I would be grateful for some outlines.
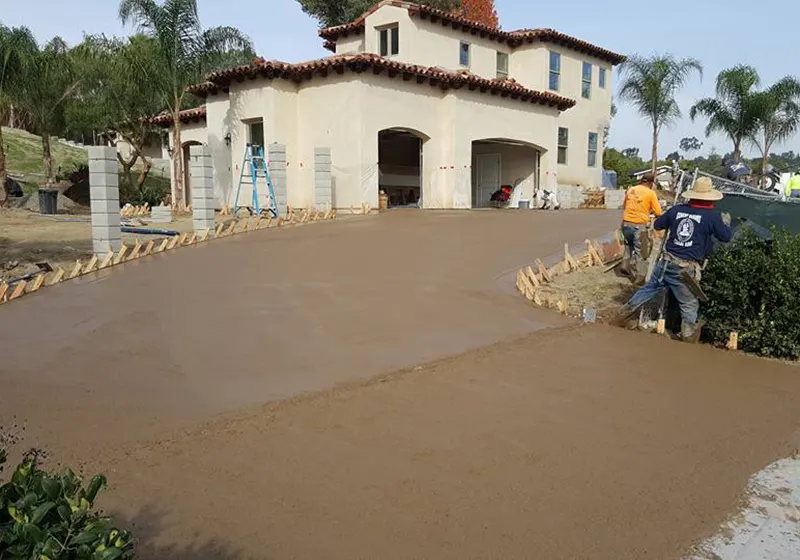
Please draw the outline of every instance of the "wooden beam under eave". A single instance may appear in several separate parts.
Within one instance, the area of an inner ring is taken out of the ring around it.
[[[382,66],[378,65],[373,65],[372,69],[374,74],[376,75],[380,75],[383,71],[384,69]]]
[[[413,74],[409,72],[405,71],[403,72],[402,73],[402,77],[403,81],[410,81],[413,76]]]
[[[388,76],[392,78],[396,77],[398,74],[399,73],[397,69],[392,67],[390,67],[387,72]]]
[[[426,76],[419,74],[416,77],[416,82],[419,84],[421,84],[425,82],[426,78]]]

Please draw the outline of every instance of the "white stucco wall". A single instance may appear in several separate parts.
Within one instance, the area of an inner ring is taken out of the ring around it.
[[[350,35],[347,37],[342,37],[337,40],[335,54],[339,55],[344,54],[351,54],[364,52],[364,33],[357,35]]]

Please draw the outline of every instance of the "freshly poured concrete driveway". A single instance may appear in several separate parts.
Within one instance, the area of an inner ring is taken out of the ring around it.
[[[0,308],[0,426],[27,420],[26,446],[41,445],[51,452],[50,461],[107,474],[111,484],[100,505],[139,538],[139,558],[151,559],[539,559],[658,560],[682,558],[693,542],[709,534],[734,510],[750,475],[800,445],[800,378],[796,367],[599,325],[577,326],[556,313],[533,308],[513,292],[513,271],[520,265],[614,228],[618,214],[587,212],[549,214],[536,212],[396,213],[293,229],[246,234],[131,264],[22,298]],[[400,373],[395,369],[453,355]]]
[[[564,322],[558,315],[526,307],[499,276],[533,260],[561,250],[566,240],[581,245],[586,237],[607,234],[619,221],[617,212],[399,212],[296,228],[256,232],[148,258],[69,282],[2,306],[0,310],[0,338],[3,350],[0,365],[0,409],[5,417],[12,410],[28,419],[30,437],[51,448],[61,446],[63,432],[79,433],[87,446],[134,440],[210,418],[214,414],[326,388],[446,356]]]

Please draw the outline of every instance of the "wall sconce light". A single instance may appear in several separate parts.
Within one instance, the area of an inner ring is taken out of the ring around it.
[[[170,146],[167,147],[167,152],[170,158],[172,157],[174,153],[174,149]]]
[[[228,132],[224,138],[225,143],[227,147],[230,147],[232,142],[231,134],[229,133]]]

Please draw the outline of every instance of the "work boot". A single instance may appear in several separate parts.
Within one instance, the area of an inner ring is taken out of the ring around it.
[[[681,339],[685,342],[693,344],[698,343],[702,332],[702,328],[705,322],[706,321],[700,320],[697,323],[693,324],[682,321],[681,326]]]
[[[621,275],[627,276],[631,276],[631,260],[628,258],[623,258],[623,259],[619,267],[619,271]]]
[[[609,324],[618,327],[632,330],[638,326],[638,316],[641,306],[633,307],[627,305],[623,305],[615,316],[610,319]]]

